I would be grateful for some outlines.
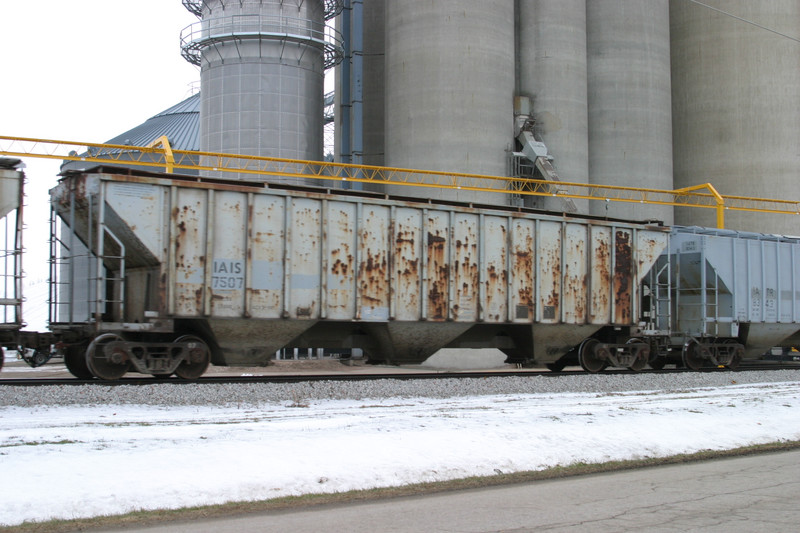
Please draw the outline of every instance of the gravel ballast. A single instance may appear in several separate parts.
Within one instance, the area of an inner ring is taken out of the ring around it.
[[[466,396],[521,394],[600,393],[642,391],[675,392],[699,388],[732,386],[760,383],[800,381],[798,370],[777,370],[772,371],[609,375],[577,375],[408,380],[386,379],[348,382],[338,381],[321,381],[285,384],[266,383],[256,384],[208,384],[198,383],[182,384],[132,385],[34,386],[0,386],[0,406],[15,406],[24,407],[78,405],[219,405],[297,404],[323,400],[355,400],[397,398],[444,398]]]

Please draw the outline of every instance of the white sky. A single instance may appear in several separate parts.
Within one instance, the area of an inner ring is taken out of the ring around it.
[[[180,31],[197,20],[178,0],[52,0],[21,1],[1,0],[0,5],[0,49],[3,53],[0,68],[0,135],[102,143],[190,96],[192,83],[199,83],[199,69],[185,61],[180,54]],[[55,183],[60,163],[56,161],[26,158],[27,196],[25,222],[30,229],[25,236],[24,268],[26,272],[26,285],[41,283],[47,276],[47,245],[48,191]],[[25,287],[27,302],[23,315],[34,329],[43,329],[47,310],[35,303],[40,298],[35,287]]]
[[[85,406],[0,407],[0,478],[14,483],[0,483],[0,525],[16,525],[22,522],[116,514],[138,509],[176,508],[313,493],[355,490],[540,469],[579,462],[593,463],[735,448],[748,445],[800,439],[798,381],[663,391],[602,393],[528,394],[463,397],[443,399],[401,398],[305,402],[303,398],[287,398],[284,402],[222,406],[89,405]],[[89,401],[92,387],[85,387],[84,401]]]

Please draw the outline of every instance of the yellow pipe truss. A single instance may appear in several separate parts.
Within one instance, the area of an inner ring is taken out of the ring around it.
[[[718,228],[724,228],[724,212],[730,210],[792,215],[800,215],[800,200],[787,200],[721,195],[710,183],[674,190],[666,190],[567,182],[557,182],[507,177],[383,167],[219,153],[173,150],[165,136],[146,146],[116,145],[18,137],[0,136],[0,156],[48,158],[65,161],[80,161],[104,164],[117,163],[162,169],[168,172],[179,170],[244,174],[266,177],[331,180],[335,181],[455,189],[496,193],[649,204],[693,207],[715,209]]]

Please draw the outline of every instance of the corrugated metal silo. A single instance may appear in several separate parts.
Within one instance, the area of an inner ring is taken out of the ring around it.
[[[669,12],[668,0],[608,0],[587,2],[588,95],[589,109],[589,162],[590,182],[623,186],[672,189],[672,153]],[[593,214],[636,219],[657,219],[672,223],[672,208],[649,205],[593,202],[589,209]]]
[[[539,0],[519,2],[518,29],[519,93],[532,99],[536,130],[554,158],[553,163],[562,181],[588,183],[588,122],[586,32],[586,0]],[[588,208],[586,201],[574,201],[580,212],[586,212]]]
[[[201,102],[200,147],[205,151],[314,160],[323,159],[323,77],[326,60],[331,63],[331,46],[326,44],[325,9],[322,0],[287,1],[275,0],[204,0],[188,2],[201,16],[201,21],[185,29],[182,36],[184,57],[201,66]]]
[[[800,36],[800,4],[795,0],[728,0],[708,3],[713,7],[764,27],[758,27],[706,7],[687,2],[674,2],[670,5],[673,69],[673,114],[676,188],[711,182],[721,194],[781,198],[796,200],[800,198],[800,147],[800,46],[796,41],[763,29],[770,29],[795,38]],[[798,222],[793,217],[727,211],[726,227],[739,230],[798,235]],[[680,208],[676,212],[676,222],[688,225],[714,225],[714,211]]]
[[[410,2],[402,0],[387,0],[385,11],[386,50],[386,111],[385,162],[387,166],[506,176],[508,151],[513,148],[514,37],[514,2],[487,2],[483,0],[445,0],[434,2]],[[507,201],[503,196],[493,200],[484,194],[465,191],[429,189],[425,191],[412,191],[433,197],[471,201]],[[410,194],[398,186],[393,192]]]

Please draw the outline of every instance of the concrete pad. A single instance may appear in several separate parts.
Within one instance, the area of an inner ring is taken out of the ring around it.
[[[503,368],[507,366],[505,363],[507,356],[499,350],[491,348],[477,349],[451,348],[444,348],[439,350],[421,364],[422,367],[451,370],[470,370]]]

